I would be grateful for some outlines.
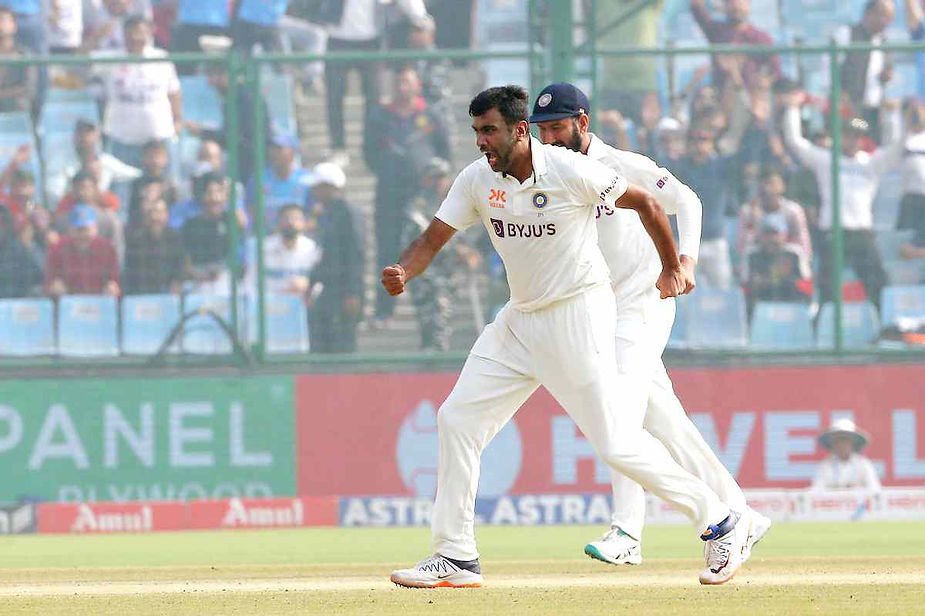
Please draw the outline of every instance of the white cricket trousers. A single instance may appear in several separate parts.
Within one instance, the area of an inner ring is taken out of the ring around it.
[[[649,383],[635,383],[618,372],[614,347],[614,295],[608,286],[602,285],[534,312],[521,312],[507,305],[500,311],[495,321],[484,329],[470,353],[457,382],[438,412],[438,481],[432,520],[433,552],[455,559],[468,560],[478,558],[474,533],[474,507],[480,469],[480,455],[490,441],[541,384],[563,406],[603,460],[690,516],[701,530],[724,519],[730,510],[703,482],[681,468],[657,440],[642,429]]]
[[[675,300],[660,300],[656,289],[651,292],[617,304],[616,331],[616,348],[618,369],[640,383],[648,382],[648,397],[643,426],[645,430],[663,444],[677,463],[683,468],[706,483],[730,509],[742,512],[746,505],[744,494],[733,477],[712,450],[686,413],[675,393],[661,357],[668,340],[675,316]],[[613,470],[612,477],[614,504],[612,524],[636,539],[641,539],[646,510],[646,501],[643,486],[621,473]]]

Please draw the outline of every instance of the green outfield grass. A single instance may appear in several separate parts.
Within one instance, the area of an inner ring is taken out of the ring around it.
[[[609,567],[582,557],[583,544],[603,530],[595,527],[483,527],[478,529],[486,587],[475,590],[412,591],[393,588],[387,580],[391,568],[412,564],[427,553],[428,533],[425,529],[313,529],[278,531],[240,531],[94,536],[21,536],[0,538],[0,614],[132,614],[448,614],[596,614],[600,613],[667,614],[925,614],[925,523],[865,523],[849,524],[777,524],[736,579],[725,587],[705,588],[697,584],[701,545],[688,527],[652,527],[646,531],[643,566],[630,568]]]

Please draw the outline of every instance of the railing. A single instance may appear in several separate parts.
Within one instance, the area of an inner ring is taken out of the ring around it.
[[[370,62],[395,64],[413,61],[451,61],[468,64],[471,70],[475,63],[500,60],[523,61],[529,68],[534,93],[541,87],[539,66],[549,65],[548,51],[531,44],[529,49],[502,52],[453,50],[431,52],[395,51],[384,53],[334,53],[326,55],[266,55],[247,57],[234,53],[219,56],[195,54],[172,55],[169,60],[180,66],[199,64],[222,66],[229,77],[224,121],[228,176],[231,180],[226,219],[230,232],[227,255],[229,279],[227,313],[219,315],[228,320],[228,331],[238,333],[260,367],[298,362],[322,371],[376,367],[394,370],[395,366],[456,367],[465,355],[464,345],[447,352],[388,351],[322,355],[301,352],[276,354],[268,350],[266,274],[264,255],[266,201],[262,173],[267,161],[266,141],[257,138],[254,145],[254,199],[252,214],[257,293],[251,295],[242,290],[239,274],[240,229],[236,221],[239,185],[249,179],[242,176],[238,159],[241,119],[238,104],[241,91],[262,92],[269,74],[308,62],[347,63]],[[800,361],[829,361],[854,362],[878,359],[921,360],[925,353],[912,347],[871,344],[856,349],[845,343],[845,300],[842,292],[845,258],[842,218],[841,145],[841,76],[838,59],[845,52],[871,50],[869,45],[780,46],[768,47],[715,46],[690,48],[640,49],[604,49],[596,37],[589,38],[590,67],[596,67],[599,59],[647,56],[667,61],[668,72],[674,76],[676,58],[736,54],[828,58],[830,91],[817,93],[827,99],[826,125],[832,137],[830,193],[832,197],[831,286],[834,291],[831,348],[819,348],[814,341],[806,346],[779,350],[755,349],[743,343],[720,349],[694,345],[669,351],[682,361],[774,363]],[[0,359],[4,367],[28,370],[38,367],[65,368],[91,365],[105,367],[149,365],[148,357],[67,358],[54,355],[47,357],[20,357]],[[2,60],[1,64],[73,67],[128,62],[158,62],[164,59],[51,57]],[[167,365],[202,366],[242,362],[246,354],[236,352],[232,350],[203,356],[181,353],[165,356]],[[892,44],[881,49],[894,53],[925,52],[922,44]],[[265,108],[257,103],[249,120],[257,127],[265,125]],[[474,150],[456,156],[456,168],[478,155]],[[307,128],[311,131],[321,130],[321,119]],[[672,98],[674,91],[661,93],[666,101]],[[601,91],[596,79],[592,83],[592,91]],[[236,299],[245,295],[249,296],[243,304]],[[462,109],[457,118],[466,116]],[[710,195],[699,195],[706,201]]]

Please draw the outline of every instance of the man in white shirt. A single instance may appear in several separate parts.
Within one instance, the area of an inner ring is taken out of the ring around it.
[[[108,150],[123,162],[136,167],[140,166],[144,145],[153,141],[165,141],[175,137],[182,122],[180,85],[175,67],[170,61],[126,64],[101,64],[94,67],[94,71],[103,81],[105,99],[104,132],[108,140]],[[110,57],[124,54],[148,58],[167,57],[166,51],[151,46],[152,36],[150,23],[142,17],[132,16],[125,21],[125,51],[101,51],[93,57]]]
[[[690,420],[676,395],[661,358],[674,321],[675,303],[673,299],[660,299],[655,285],[661,266],[658,255],[636,212],[600,204],[596,213],[599,244],[611,273],[611,283],[617,299],[616,324],[616,351],[619,371],[647,384],[647,405],[643,427],[664,445],[681,466],[704,481],[736,512],[744,512],[747,508],[743,492]],[[537,97],[530,120],[537,125],[540,139],[545,143],[565,147],[599,161],[631,182],[653,192],[668,213],[678,216],[680,262],[690,281],[683,294],[694,289],[694,272],[700,244],[701,201],[693,191],[647,157],[611,147],[589,132],[590,104],[585,94],[571,83],[557,83],[547,86]],[[645,496],[642,487],[624,474],[614,471],[612,477],[614,510],[610,529],[603,538],[585,545],[585,553],[591,557],[612,564],[641,564],[641,537],[645,516]],[[758,531],[762,536],[770,523],[752,512]],[[755,534],[749,538],[749,546],[762,537]]]
[[[866,434],[856,428],[855,422],[847,418],[841,418],[833,421],[830,429],[820,435],[817,441],[832,454],[819,464],[811,486],[812,490],[830,490],[851,489],[875,492],[880,491],[881,485],[877,472],[871,461],[859,452],[867,445],[869,439]]]
[[[656,283],[662,297],[675,297],[692,283],[679,263],[667,218],[654,197],[598,162],[563,148],[544,145],[529,136],[526,91],[516,85],[486,89],[472,100],[469,110],[480,151],[485,155],[461,171],[429,227],[402,254],[399,262],[382,270],[382,283],[391,295],[402,293],[408,280],[422,273],[454,233],[481,221],[505,266],[512,297],[477,339],[455,386],[438,413],[438,481],[432,520],[433,555],[411,568],[393,572],[391,580],[404,587],[445,587],[478,586],[482,583],[474,534],[474,504],[481,451],[541,384],[562,404],[604,461],[627,474],[687,514],[708,539],[702,583],[723,583],[740,567],[751,520],[746,512],[739,518],[704,483],[682,469],[652,436],[642,429],[647,392],[629,372],[619,369],[613,342],[615,302],[604,257],[598,247],[595,217],[598,207],[635,209],[654,243],[663,264]]]
[[[869,129],[867,122],[861,119],[846,120],[842,126],[842,151],[840,161],[840,220],[844,233],[844,255],[846,264],[852,268],[862,283],[869,300],[879,308],[881,289],[888,283],[873,233],[873,203],[882,176],[900,166],[905,142],[900,136],[897,114],[891,112],[884,123],[890,138],[887,145],[869,153],[861,150],[861,140]],[[833,209],[831,169],[832,154],[829,149],[813,145],[801,133],[799,106],[803,95],[800,91],[782,95],[782,102],[786,106],[781,127],[785,143],[800,162],[815,174],[820,193],[821,204],[818,225],[824,236],[819,249],[820,269],[818,280],[822,302],[833,301],[832,277],[831,232],[833,224]]]
[[[321,249],[315,241],[304,235],[305,225],[305,216],[301,206],[297,204],[288,204],[281,208],[278,215],[277,233],[266,238],[263,245],[264,293],[270,294],[306,296],[310,288],[310,277],[312,271],[321,259]],[[249,269],[250,275],[250,283],[247,288],[257,290],[256,258],[251,262],[255,267]]]

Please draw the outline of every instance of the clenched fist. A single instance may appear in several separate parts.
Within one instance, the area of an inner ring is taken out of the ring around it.
[[[386,267],[382,270],[381,280],[382,284],[388,293],[392,296],[396,296],[400,294],[404,291],[406,279],[406,273],[403,266],[397,263]]]

